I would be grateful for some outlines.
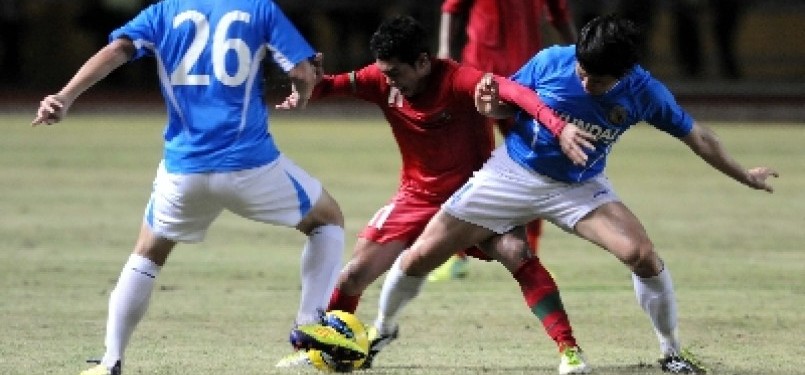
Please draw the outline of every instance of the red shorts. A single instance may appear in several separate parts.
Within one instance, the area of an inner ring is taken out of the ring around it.
[[[394,241],[401,241],[405,243],[406,247],[410,246],[422,232],[429,221],[440,210],[441,202],[437,202],[432,199],[424,199],[404,191],[399,191],[388,204],[377,211],[358,236],[365,239],[382,244]],[[492,260],[476,247],[467,249],[456,249],[456,253],[465,250],[468,255],[485,260]]]

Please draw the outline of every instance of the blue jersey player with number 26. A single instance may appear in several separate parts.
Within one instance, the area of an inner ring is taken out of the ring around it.
[[[134,329],[144,315],[157,277],[171,251],[178,242],[192,243],[202,241],[209,226],[224,209],[251,220],[294,228],[308,236],[301,258],[302,291],[295,327],[291,330],[292,345],[299,347],[319,349],[337,357],[357,359],[366,355],[363,349],[331,328],[320,324],[323,311],[332,292],[341,263],[344,243],[343,216],[339,206],[318,181],[285,157],[277,148],[269,131],[268,112],[262,93],[262,59],[269,57],[288,74],[297,92],[297,108],[304,108],[315,82],[315,71],[309,60],[315,53],[274,2],[266,0],[229,0],[225,1],[165,0],[148,7],[125,25],[111,33],[110,42],[87,61],[61,91],[42,100],[32,125],[53,124],[62,120],[77,97],[112,71],[131,60],[147,56],[155,57],[168,115],[164,136],[164,156],[158,167],[138,239],[110,297],[105,340],[106,352],[96,365],[82,375],[119,375],[124,361],[124,352]]]

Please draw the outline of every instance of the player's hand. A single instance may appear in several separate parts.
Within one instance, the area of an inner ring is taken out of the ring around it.
[[[499,99],[498,83],[494,79],[492,73],[486,73],[476,85],[474,96],[476,109],[483,115],[490,116],[498,109],[500,100]]]
[[[291,110],[295,109],[299,100],[299,92],[294,91],[289,95],[287,96],[285,100],[281,103],[275,106],[276,109]]]
[[[588,158],[587,154],[585,150],[596,150],[592,142],[596,139],[593,135],[585,131],[571,123],[567,123],[562,130],[559,136],[559,141],[561,149],[563,152],[575,165],[582,166],[586,165]]]
[[[751,187],[760,190],[764,190],[770,193],[773,193],[774,189],[766,180],[770,177],[779,177],[779,173],[771,168],[765,167],[758,167],[747,170],[747,175],[748,179],[746,184]]]
[[[40,124],[50,125],[59,122],[66,116],[68,105],[65,99],[57,95],[49,95],[42,99],[41,101],[35,117],[31,124],[33,126],[42,125]]]
[[[300,94],[293,83],[291,86],[291,94],[289,94],[283,102],[275,106],[275,108],[280,109],[286,110],[305,109],[307,102],[307,100],[302,100]]]

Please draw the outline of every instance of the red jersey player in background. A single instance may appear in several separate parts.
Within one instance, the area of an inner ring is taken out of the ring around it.
[[[512,75],[542,48],[541,26],[544,17],[553,26],[562,42],[569,44],[576,43],[576,32],[565,0],[445,0],[442,4],[437,58],[451,58],[462,27],[465,23],[466,41],[462,49],[460,63],[464,65],[505,77]],[[429,275],[429,281],[439,281],[465,277],[467,273],[467,257],[463,252],[459,252]],[[536,255],[542,228],[542,221],[538,219],[528,224],[526,229],[529,246]],[[511,127],[511,121],[487,119],[492,123],[497,123],[499,131],[505,135]]]
[[[453,192],[463,185],[490,155],[494,145],[493,131],[486,118],[477,112],[474,102],[475,87],[485,73],[473,68],[460,66],[453,60],[432,58],[425,30],[412,17],[397,17],[382,24],[372,37],[370,46],[376,62],[353,72],[322,76],[310,99],[334,95],[351,96],[376,104],[382,111],[390,127],[402,157],[402,167],[398,189],[387,205],[380,208],[359,235],[351,259],[341,272],[328,308],[354,313],[364,290],[391,267],[401,252],[413,243],[430,219]],[[588,369],[576,344],[567,315],[562,305],[557,286],[539,260],[528,248],[523,227],[481,244],[469,253],[498,261],[510,271],[520,287],[529,309],[539,318],[547,333],[558,345],[560,353],[560,374],[583,373]],[[520,107],[536,118],[544,119],[558,133],[565,124],[529,90],[501,77],[500,93],[504,100]],[[375,354],[398,336],[398,324],[385,318],[384,310],[394,307],[398,301],[380,299],[378,318],[369,329],[370,349],[363,367],[370,367]],[[306,352],[297,352],[279,361],[278,368],[309,365],[320,366]],[[290,108],[294,106],[295,99],[293,94],[278,108]],[[315,63],[321,68],[321,54]]]

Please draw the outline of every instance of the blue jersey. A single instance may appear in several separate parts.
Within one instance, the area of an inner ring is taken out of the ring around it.
[[[667,88],[638,65],[626,75],[606,94],[595,96],[586,93],[576,72],[575,46],[556,46],[541,51],[512,76],[513,80],[537,92],[543,101],[565,120],[593,134],[597,138],[593,143],[596,149],[588,152],[588,163],[584,166],[576,166],[562,152],[557,138],[526,113],[521,111],[517,114],[515,127],[506,137],[505,142],[509,155],[521,165],[556,180],[566,182],[580,182],[595,176],[604,170],[609,152],[622,133],[638,122],[644,121],[676,137],[684,137],[692,130],[693,120],[677,103]]]
[[[269,132],[268,110],[263,98],[262,61],[267,54],[286,72],[302,61],[314,55],[314,51],[277,6],[271,0],[164,0],[150,6],[125,25],[110,34],[110,39],[127,38],[133,41],[137,50],[134,59],[146,56],[155,56],[162,92],[167,106],[168,118],[164,134],[165,143],[164,158],[166,169],[172,173],[197,173],[234,171],[265,165],[278,157],[279,152]]]

